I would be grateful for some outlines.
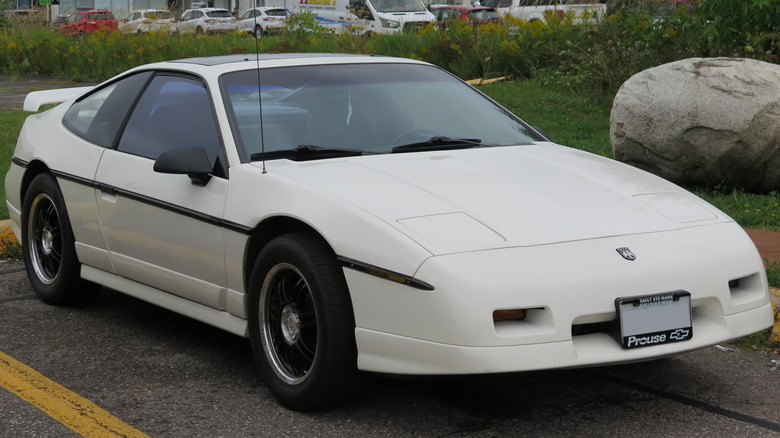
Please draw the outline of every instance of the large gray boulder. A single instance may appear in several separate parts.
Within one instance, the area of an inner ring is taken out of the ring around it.
[[[610,119],[612,148],[615,158],[686,186],[737,187],[756,192],[767,192],[780,189],[780,66],[751,59],[721,58],[691,58],[648,69],[633,76],[623,84],[615,97]]]

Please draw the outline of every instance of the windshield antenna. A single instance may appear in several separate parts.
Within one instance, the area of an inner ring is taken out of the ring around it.
[[[254,24],[253,31],[255,39],[256,76],[257,80],[258,101],[260,129],[260,135],[262,159],[262,172],[263,174],[267,173],[265,159],[265,150],[264,131],[262,107],[262,97],[260,77],[259,45],[259,36],[260,34],[257,30],[258,25],[257,20],[258,11],[257,10],[257,0],[255,0],[253,7],[254,11],[253,15]]]

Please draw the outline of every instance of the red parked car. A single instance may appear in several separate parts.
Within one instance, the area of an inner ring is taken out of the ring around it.
[[[503,21],[498,11],[494,8],[483,6],[453,5],[431,5],[431,11],[435,16],[439,26],[443,29],[453,22],[460,19],[476,26],[491,23],[502,23]]]
[[[67,21],[59,26],[61,32],[68,35],[75,35],[87,33],[91,33],[101,31],[114,31],[118,30],[118,23],[111,11],[105,10],[90,10],[86,11],[75,11],[68,16]]]

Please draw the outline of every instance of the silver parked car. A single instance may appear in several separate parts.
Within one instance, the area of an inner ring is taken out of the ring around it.
[[[237,30],[237,20],[229,10],[221,8],[198,8],[196,9],[188,9],[183,12],[180,20],[177,24],[177,30],[182,33],[193,32],[197,34],[208,33],[228,32]]]
[[[173,13],[167,10],[155,9],[144,9],[133,11],[126,17],[119,22],[119,30],[124,33],[140,33],[153,31],[170,32],[176,31],[176,25]]]
[[[247,10],[239,16],[238,23],[238,30],[249,33],[258,38],[268,32],[278,31],[286,26],[287,13],[286,9],[279,7],[260,7]]]

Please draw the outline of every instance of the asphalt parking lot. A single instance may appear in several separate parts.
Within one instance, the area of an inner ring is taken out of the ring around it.
[[[105,288],[95,301],[76,307],[58,307],[42,304],[31,290],[22,264],[17,260],[1,260],[0,265],[0,351],[111,413],[143,436],[164,437],[252,437],[256,436],[293,437],[571,437],[578,436],[621,437],[669,436],[674,437],[780,437],[780,354],[769,351],[743,351],[730,343],[652,362],[601,368],[452,378],[404,379],[377,377],[356,402],[313,413],[292,412],[278,405],[256,375],[248,341]],[[80,435],[36,406],[18,396],[0,362],[0,437],[67,437]],[[19,109],[25,92],[71,84],[45,78],[15,81],[0,77],[0,101],[5,109]],[[100,436],[122,436],[105,428]],[[86,410],[79,421],[94,421]]]
[[[104,288],[97,300],[80,307],[56,307],[43,304],[33,294],[20,261],[0,262],[0,352],[10,356],[96,404],[144,434],[156,437],[212,436],[217,437],[284,436],[329,437],[474,437],[525,436],[565,437],[576,436],[624,437],[641,436],[780,437],[780,354],[742,351],[729,344],[646,363],[601,368],[454,378],[398,379],[376,377],[362,397],[351,404],[313,413],[290,412],[275,402],[255,373],[248,341]],[[0,436],[26,437],[79,436],[9,390],[0,390]]]

